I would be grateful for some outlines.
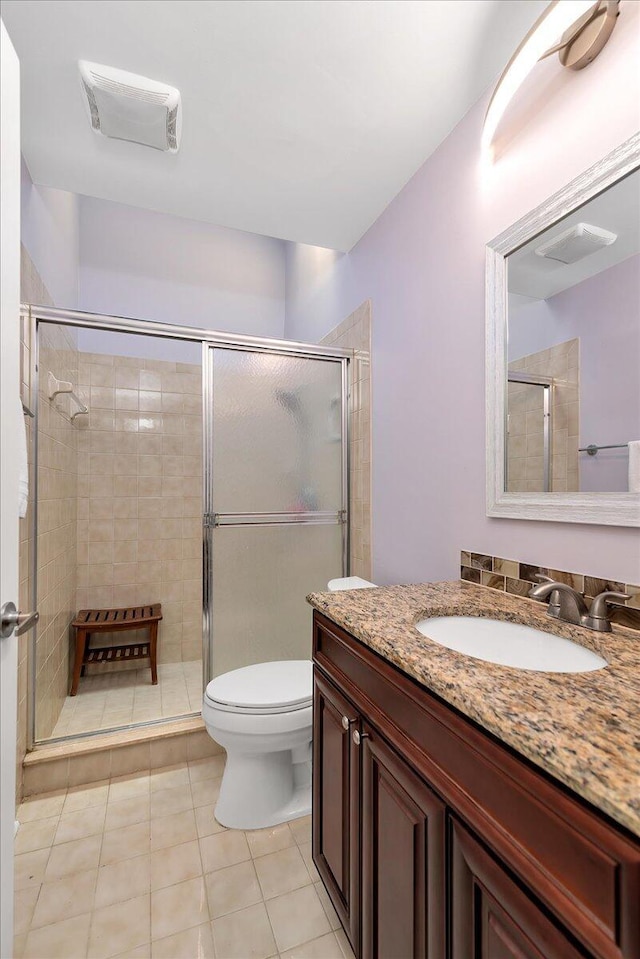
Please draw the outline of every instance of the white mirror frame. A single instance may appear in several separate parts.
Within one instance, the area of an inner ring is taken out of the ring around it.
[[[505,493],[506,383],[507,355],[507,256],[583,204],[640,166],[640,132],[627,140],[619,147],[487,244],[486,270],[486,499],[488,516],[495,517],[636,527],[640,526],[640,494],[632,493],[567,492],[549,493]]]

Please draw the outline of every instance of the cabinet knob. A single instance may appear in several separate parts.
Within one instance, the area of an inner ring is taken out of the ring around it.
[[[360,746],[362,739],[370,738],[370,734],[365,732],[361,733],[356,729],[353,733],[353,741],[356,746]]]
[[[350,725],[354,720],[349,719],[346,715],[343,715],[342,720],[342,725],[343,729],[348,731]]]

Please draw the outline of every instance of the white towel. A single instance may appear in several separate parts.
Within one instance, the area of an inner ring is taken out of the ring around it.
[[[640,440],[628,442],[629,461],[628,468],[628,482],[629,492],[640,493]]]
[[[18,514],[20,518],[24,518],[27,512],[29,489],[29,473],[27,449],[27,445],[26,424],[24,418],[22,403],[18,397],[19,403],[19,410],[18,431],[16,447],[16,451],[19,473],[18,498]]]

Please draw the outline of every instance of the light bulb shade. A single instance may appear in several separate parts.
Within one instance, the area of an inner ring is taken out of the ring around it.
[[[485,119],[481,141],[483,150],[490,150],[499,123],[509,103],[539,60],[562,36],[575,22],[598,4],[592,0],[553,0],[536,22],[516,50],[500,78],[492,96]]]

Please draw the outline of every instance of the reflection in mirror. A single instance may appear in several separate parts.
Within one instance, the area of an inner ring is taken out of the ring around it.
[[[629,476],[629,442],[640,441],[640,171],[633,172],[507,257],[508,289],[507,427],[505,465],[506,492],[635,492]]]

